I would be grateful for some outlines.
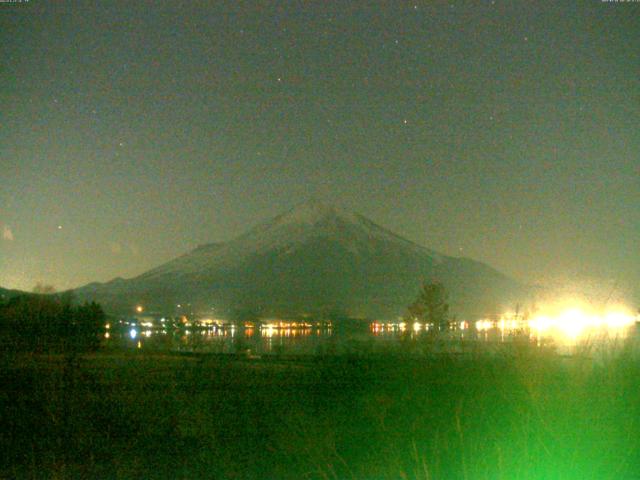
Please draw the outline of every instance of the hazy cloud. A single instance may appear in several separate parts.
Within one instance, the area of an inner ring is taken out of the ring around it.
[[[6,225],[3,228],[2,235],[2,239],[8,241],[12,241],[14,240],[14,236],[12,231],[10,227]]]

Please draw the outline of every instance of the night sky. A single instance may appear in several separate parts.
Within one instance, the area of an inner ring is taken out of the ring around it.
[[[551,284],[589,279],[609,284],[640,281],[640,4],[592,1],[374,2],[232,1],[84,2],[31,0],[24,3],[0,3],[0,287],[31,290],[38,281],[63,289],[119,276],[131,277],[204,243],[227,240],[311,197],[359,212],[402,236],[443,253],[479,259],[520,280]]]

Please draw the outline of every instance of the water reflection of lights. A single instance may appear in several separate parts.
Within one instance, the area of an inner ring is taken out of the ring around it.
[[[266,337],[269,338],[273,337],[275,335],[276,331],[274,327],[270,325],[269,325],[265,328],[261,329],[261,334]]]
[[[562,349],[580,345],[583,339],[589,339],[591,345],[600,345],[600,339],[621,338],[632,334],[636,330],[628,328],[636,319],[629,309],[620,308],[598,311],[582,304],[577,306],[566,304],[564,308],[539,310],[538,314],[527,316],[506,315],[474,321],[452,321],[446,332],[436,325],[410,320],[403,333],[398,321],[376,321],[363,325],[365,333],[367,325],[372,339],[375,335],[376,341],[386,342],[407,337],[430,339],[439,334],[445,342],[476,342],[490,344],[523,340],[531,344],[546,345],[551,343]],[[150,348],[211,349],[216,352],[233,351],[232,335],[246,339],[249,346],[257,352],[271,352],[273,348],[285,349],[285,351],[311,351],[334,334],[324,323],[315,324],[311,327],[281,328],[279,324],[264,324],[249,328],[227,324],[209,328],[196,327],[192,328],[145,329],[139,326],[119,327],[114,320],[111,331],[103,331],[106,344],[113,344],[124,338],[129,348]],[[332,345],[344,335],[352,335],[348,331],[331,340]],[[357,330],[354,334],[361,338],[363,331]]]
[[[260,328],[267,329],[305,329],[313,327],[314,325],[310,323],[301,321],[291,321],[274,320],[263,323]]]
[[[310,328],[300,328],[296,329],[292,329],[291,332],[291,336],[297,337],[298,336],[308,336],[312,334],[312,329]]]
[[[267,323],[263,323],[260,327],[261,336],[269,339],[275,337],[292,337],[309,336],[314,334],[313,324],[306,322],[296,322],[272,321]],[[323,329],[316,325],[315,335],[330,334],[331,330],[326,324]],[[253,332],[251,328],[250,329],[245,330],[245,336],[251,336]]]
[[[410,328],[413,332],[417,333],[423,330],[428,331],[433,327],[428,323],[421,323],[417,321],[412,323],[400,322],[396,323],[388,322],[386,323],[375,321],[369,324],[370,331],[375,335],[386,334],[392,334],[398,332],[404,332]]]

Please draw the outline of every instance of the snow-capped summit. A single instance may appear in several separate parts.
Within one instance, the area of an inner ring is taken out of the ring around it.
[[[441,256],[435,252],[413,243],[387,230],[361,215],[333,205],[312,200],[297,206],[291,210],[276,217],[250,230],[238,239],[249,248],[258,250],[283,245],[291,246],[297,243],[302,243],[311,239],[320,237],[344,245],[350,245],[350,250],[356,252],[363,249],[367,250],[375,243],[399,243],[404,248],[417,249],[432,256],[437,262]]]
[[[359,221],[358,215],[331,204],[325,203],[314,199],[305,202],[298,205],[289,211],[276,217],[273,222],[284,224],[289,224],[293,223],[314,225],[329,218],[342,218],[355,223]]]

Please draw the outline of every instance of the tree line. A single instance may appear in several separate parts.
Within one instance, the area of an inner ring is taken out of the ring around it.
[[[0,341],[4,349],[39,353],[58,352],[73,352],[92,351],[97,349],[105,326],[106,316],[101,306],[94,302],[76,305],[71,294],[52,295],[36,294],[22,294],[0,302]]]
[[[449,320],[449,310],[448,295],[444,286],[441,282],[436,281],[432,282],[423,282],[419,292],[415,301],[408,306],[405,320],[410,323],[419,322],[431,324],[439,330],[447,329]]]

